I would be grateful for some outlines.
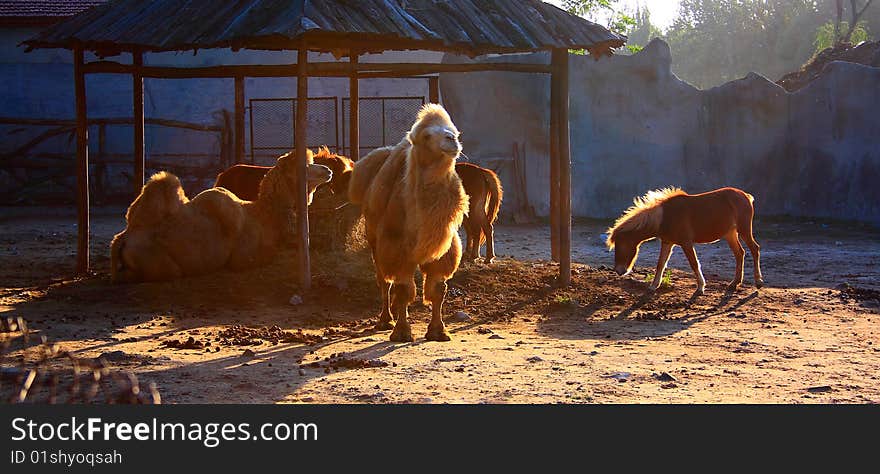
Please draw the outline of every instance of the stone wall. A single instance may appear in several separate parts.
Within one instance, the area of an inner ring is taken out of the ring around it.
[[[650,189],[675,185],[694,193],[725,186],[739,186],[755,196],[758,214],[831,218],[880,223],[880,68],[840,62],[830,63],[820,79],[793,94],[756,73],[708,90],[699,90],[677,78],[670,70],[671,54],[667,44],[656,39],[637,55],[595,59],[571,55],[570,93],[571,97],[572,208],[576,217],[615,218],[635,197]],[[528,201],[540,216],[549,214],[548,178],[549,78],[532,74],[494,73],[443,74],[440,82],[444,102],[463,135],[465,151],[474,162],[498,163],[497,158],[510,157],[513,143],[525,144]],[[504,213],[512,213],[521,203],[509,166],[501,169],[506,191]],[[550,62],[547,53],[518,57],[529,62]],[[445,62],[469,61],[460,57],[446,56]]]

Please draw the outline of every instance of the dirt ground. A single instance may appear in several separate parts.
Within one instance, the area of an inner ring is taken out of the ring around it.
[[[75,216],[67,209],[1,208],[0,221],[0,319],[23,316],[33,333],[26,345],[19,332],[0,332],[0,340],[9,341],[1,362],[7,374],[34,361],[34,344],[43,336],[84,361],[100,357],[113,369],[134,372],[142,385],[155,382],[164,403],[870,403],[880,402],[880,233],[862,227],[801,221],[757,221],[756,236],[763,247],[762,266],[768,286],[758,291],[752,286],[751,262],[747,254],[746,285],[735,293],[724,291],[733,270],[733,258],[724,242],[697,247],[708,282],[706,296],[691,297],[696,283],[679,249],[673,254],[671,283],[653,296],[645,296],[646,280],[655,265],[659,244],[645,244],[633,276],[619,279],[609,268],[613,257],[602,246],[605,221],[575,224],[573,286],[562,291],[551,286],[558,267],[549,261],[547,226],[497,226],[497,263],[464,264],[452,281],[444,311],[454,340],[445,344],[423,340],[430,309],[416,305],[411,312],[416,343],[389,343],[388,333],[371,330],[379,305],[367,255],[313,255],[314,289],[297,305],[293,254],[284,252],[273,265],[242,273],[223,273],[173,282],[113,286],[107,277],[109,238],[124,227],[123,209],[96,209],[92,219],[94,276],[72,279],[76,235]],[[19,387],[5,381],[0,390],[4,398]]]

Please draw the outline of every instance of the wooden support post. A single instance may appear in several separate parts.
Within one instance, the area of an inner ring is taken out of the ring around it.
[[[134,198],[139,195],[145,182],[145,124],[144,101],[144,80],[142,75],[143,57],[140,51],[132,51],[133,65],[133,116],[134,122],[133,126],[134,144],[133,152],[134,162],[134,180],[133,184]]]
[[[308,83],[308,49],[301,45],[298,51],[297,74],[297,103],[294,141],[295,142],[297,178],[296,187],[296,204],[298,235],[297,247],[299,258],[299,267],[300,287],[303,292],[308,291],[311,285],[309,243],[309,228],[307,190],[307,176],[308,172],[307,155],[307,139]]]
[[[243,76],[235,76],[234,81],[235,96],[234,125],[234,160],[236,164],[244,163],[245,143],[245,88]]]
[[[439,80],[439,76],[432,76],[428,78],[429,82],[429,102],[439,104],[440,102]]]
[[[359,80],[356,72],[354,72],[357,66],[359,59],[359,55],[352,50],[350,60],[353,70],[349,79],[350,83],[349,120],[350,129],[349,146],[349,156],[352,160],[357,161],[360,155],[359,132]]]
[[[570,145],[569,98],[569,52],[565,49],[555,50],[556,69],[558,73],[559,89],[559,178],[559,240],[560,274],[558,283],[562,287],[570,286],[571,279],[571,168]]]
[[[559,263],[559,221],[559,149],[559,110],[560,106],[559,73],[555,69],[550,78],[550,124],[549,128],[550,178],[550,223],[551,259]],[[551,63],[555,65],[559,62],[558,51],[553,49]]]
[[[77,178],[78,237],[76,270],[78,274],[86,274],[89,270],[89,187],[88,134],[87,112],[85,78],[83,69],[84,63],[84,51],[80,45],[74,48],[74,80],[76,111],[76,138]]]

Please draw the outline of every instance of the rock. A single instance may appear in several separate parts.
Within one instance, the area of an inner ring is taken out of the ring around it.
[[[466,313],[462,311],[458,311],[453,314],[452,320],[455,321],[460,322],[464,322],[472,320],[472,318]]]
[[[489,329],[484,327],[479,327],[476,331],[480,334],[492,334],[492,330]]]
[[[829,392],[833,390],[831,386],[825,385],[823,386],[816,386],[807,388],[807,391],[811,393],[820,393]]]
[[[501,336],[496,334],[491,334],[488,339],[503,339],[505,338]]]
[[[103,359],[106,361],[111,362],[122,361],[132,357],[132,356],[121,350],[115,350],[117,351],[106,352],[101,354],[97,359]]]
[[[670,383],[665,383],[661,385],[661,388],[664,389],[668,389],[677,388],[677,384],[676,384],[672,382],[668,382]]]
[[[628,372],[616,372],[607,377],[612,378],[622,383],[628,381],[632,374]]]
[[[256,356],[255,352],[250,349],[245,349],[241,355],[241,357],[246,358],[251,358],[256,357]]]
[[[675,382],[676,380],[675,378],[666,372],[662,372],[661,374],[653,374],[653,377],[658,380],[664,382]]]
[[[538,356],[532,356],[526,359],[526,360],[531,363],[542,362],[543,360],[545,360]]]
[[[303,303],[303,298],[299,295],[293,295],[289,300],[289,304],[294,305],[299,305]]]
[[[435,358],[434,363],[453,362],[461,361],[464,360],[460,357],[448,357],[446,358],[442,358],[436,359]]]

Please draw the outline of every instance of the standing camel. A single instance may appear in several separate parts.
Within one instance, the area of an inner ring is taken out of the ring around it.
[[[412,342],[413,338],[408,318],[408,306],[416,297],[414,277],[417,268],[422,271],[424,300],[432,304],[432,316],[425,338],[431,341],[449,341],[450,337],[442,320],[442,307],[447,287],[446,281],[456,272],[461,256],[461,243],[457,233],[468,207],[468,198],[454,167],[461,150],[458,131],[444,108],[436,104],[427,104],[420,111],[412,128],[398,145],[375,150],[355,164],[350,180],[349,196],[352,203],[361,205],[364,214],[367,239],[371,247],[382,304],[376,329],[393,329],[389,340],[399,342]]]

